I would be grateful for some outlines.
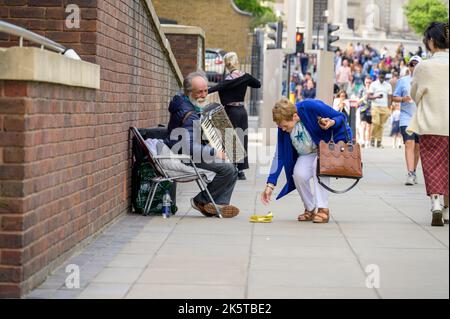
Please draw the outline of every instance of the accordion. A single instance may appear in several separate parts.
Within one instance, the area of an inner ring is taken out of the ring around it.
[[[246,152],[224,108],[221,104],[213,103],[206,107],[201,114],[201,126],[203,133],[212,147],[225,153],[229,161],[233,163],[239,163],[247,156]]]

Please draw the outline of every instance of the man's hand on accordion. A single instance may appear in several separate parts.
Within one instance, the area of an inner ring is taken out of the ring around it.
[[[223,151],[219,150],[218,150],[216,154],[216,157],[222,160],[227,160],[227,156],[226,155]]]

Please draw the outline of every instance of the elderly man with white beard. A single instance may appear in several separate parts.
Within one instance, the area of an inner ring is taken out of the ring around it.
[[[239,215],[239,209],[229,204],[237,180],[238,174],[236,167],[233,164],[225,162],[226,157],[223,152],[215,149],[206,143],[202,143],[200,126],[201,112],[208,103],[207,99],[208,91],[207,79],[204,73],[200,72],[195,72],[188,75],[183,82],[184,92],[175,96],[170,103],[169,107],[170,117],[168,128],[169,137],[165,142],[176,153],[182,153],[192,156],[197,167],[217,173],[212,182],[207,186],[210,193],[221,212],[222,217],[227,218],[231,218]],[[216,211],[214,206],[205,192],[200,192],[197,196],[191,199],[191,204],[194,209],[197,210],[207,217],[211,217],[216,215]]]

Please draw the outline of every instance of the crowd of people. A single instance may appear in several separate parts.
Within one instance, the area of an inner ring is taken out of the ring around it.
[[[415,52],[407,52],[403,44],[399,44],[395,52],[390,52],[385,46],[380,51],[369,44],[365,45],[349,43],[345,49],[339,49],[335,56],[335,100],[332,107],[345,113],[348,117],[350,110],[351,104],[356,103],[359,109],[356,120],[357,124],[356,137],[363,147],[373,147],[382,148],[384,127],[390,118],[393,127],[391,133],[394,140],[392,147],[401,148],[400,138],[401,134],[400,125],[400,102],[392,98],[400,79],[411,75],[410,63],[420,61],[426,58],[426,52],[420,45]],[[298,62],[291,75],[289,97],[292,103],[297,103],[306,99],[316,99],[316,65],[310,62],[307,68],[303,66],[298,58]]]
[[[348,111],[352,102],[359,108],[356,119],[356,137],[363,147],[383,147],[383,136],[385,125],[390,118],[392,126],[391,135],[395,139],[392,146],[396,148],[401,146],[399,139],[401,131],[400,126],[400,120],[401,114],[399,102],[393,98],[395,92],[400,79],[411,75],[410,63],[416,64],[426,57],[425,51],[420,47],[414,52],[406,53],[404,47],[401,43],[392,54],[385,46],[382,50],[377,50],[370,45],[363,46],[359,43],[355,46],[350,42],[345,49],[337,51],[335,57],[335,90],[339,92],[335,99],[341,100],[340,107]],[[348,98],[342,100],[343,91]]]

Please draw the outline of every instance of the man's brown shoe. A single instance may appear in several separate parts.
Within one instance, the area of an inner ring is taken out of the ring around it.
[[[191,198],[191,204],[192,208],[198,211],[204,215],[206,217],[214,217],[216,215],[215,213],[213,214],[208,213],[205,209],[205,204],[198,203],[193,199],[195,198]]]
[[[230,205],[217,205],[223,218],[232,218],[238,215],[240,211],[237,207]],[[207,213],[216,215],[216,210],[213,204],[209,203],[204,206],[204,208]]]

